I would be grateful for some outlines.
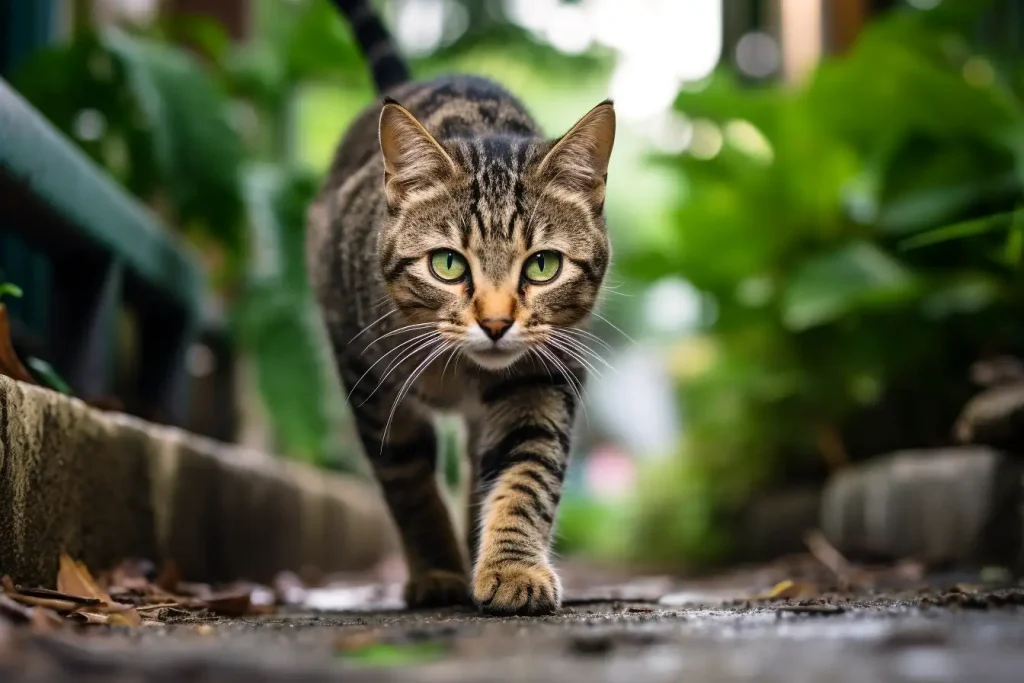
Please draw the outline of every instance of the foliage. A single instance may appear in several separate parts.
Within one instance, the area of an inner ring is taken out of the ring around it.
[[[642,282],[681,273],[714,301],[713,321],[699,339],[714,346],[716,360],[705,371],[680,383],[689,429],[677,475],[659,473],[639,527],[664,529],[672,501],[692,512],[691,519],[666,537],[666,552],[707,560],[707,544],[756,487],[787,478],[817,478],[824,468],[887,449],[947,442],[953,416],[969,393],[966,366],[986,353],[1020,348],[1024,332],[1016,314],[1022,302],[1020,259],[1023,238],[1018,213],[1024,199],[1024,109],[1018,63],[1004,64],[982,56],[969,39],[979,7],[948,2],[946,12],[892,12],[870,27],[847,57],[824,62],[807,82],[795,88],[742,89],[725,73],[717,74],[703,90],[681,92],[675,109],[725,138],[720,151],[710,159],[687,155],[659,157],[689,188],[673,209],[675,230],[669,242],[645,245],[619,258],[623,271]]]
[[[20,298],[22,295],[22,289],[13,283],[5,282],[0,282],[0,299],[5,296],[16,298]]]
[[[294,83],[307,78],[326,77],[362,62],[327,2],[303,2],[297,11],[282,14],[287,21],[267,21],[254,42],[234,47],[217,24],[199,18],[129,32],[117,29],[81,32],[69,43],[36,53],[20,67],[13,80],[23,95],[132,191],[200,247],[211,266],[213,282],[233,306],[231,318],[237,343],[254,360],[264,401],[286,453],[323,461],[331,434],[329,414],[340,409],[303,268],[304,210],[316,189],[315,179],[286,163],[287,103]],[[171,34],[197,47],[199,56],[167,40]],[[238,119],[248,113],[254,125],[247,129]]]

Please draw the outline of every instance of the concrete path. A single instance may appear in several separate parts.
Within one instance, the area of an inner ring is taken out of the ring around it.
[[[32,635],[27,631],[7,631],[0,640],[0,678],[6,681],[172,681],[238,683],[313,681],[573,681],[634,683],[668,681],[750,681],[790,683],[821,681],[1022,681],[1024,674],[1024,588],[918,588],[882,593],[749,602],[738,589],[674,586],[668,594],[664,585],[635,583],[574,591],[563,614],[546,618],[485,618],[467,610],[408,612],[394,606],[394,593],[357,588],[334,593],[333,600],[358,602],[343,611],[292,610],[270,616],[231,620],[165,615],[170,623],[133,632],[101,629],[56,635]],[[331,594],[312,596],[325,605]]]

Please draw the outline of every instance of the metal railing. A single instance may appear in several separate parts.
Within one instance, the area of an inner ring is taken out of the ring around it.
[[[197,261],[156,219],[8,85],[0,79],[0,268],[3,278],[22,287],[24,298],[4,300],[12,318],[16,348],[49,362],[78,395],[88,400],[117,396],[127,411],[170,423],[183,424],[187,413],[185,358],[188,349],[199,334],[204,277]],[[7,68],[26,53],[46,43],[52,31],[55,3],[49,0],[0,3],[0,69]],[[117,364],[129,361],[135,369],[129,386],[117,385]],[[123,321],[132,320],[131,348],[126,348]]]

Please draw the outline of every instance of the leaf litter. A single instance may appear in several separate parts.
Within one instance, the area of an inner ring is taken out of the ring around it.
[[[168,562],[157,575],[151,562],[128,559],[96,578],[83,563],[66,554],[61,554],[55,589],[16,585],[9,576],[0,577],[0,623],[26,625],[35,631],[49,631],[75,625],[94,626],[98,625],[137,628],[159,624],[167,618],[179,615],[209,616],[234,618],[271,612],[274,608],[273,592],[255,584],[239,583],[218,591],[206,584],[182,582],[176,563]]]

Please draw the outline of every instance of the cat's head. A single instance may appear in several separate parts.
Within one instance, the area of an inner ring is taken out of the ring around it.
[[[385,189],[390,217],[379,234],[378,252],[383,275],[394,303],[420,331],[436,333],[439,342],[448,342],[460,352],[488,370],[506,368],[532,349],[542,355],[548,350],[574,346],[566,329],[580,324],[593,309],[611,256],[603,215],[607,169],[616,130],[613,104],[604,102],[587,113],[568,133],[554,141],[505,136],[437,141],[404,107],[389,101],[383,108],[380,120],[380,142],[385,164]]]

